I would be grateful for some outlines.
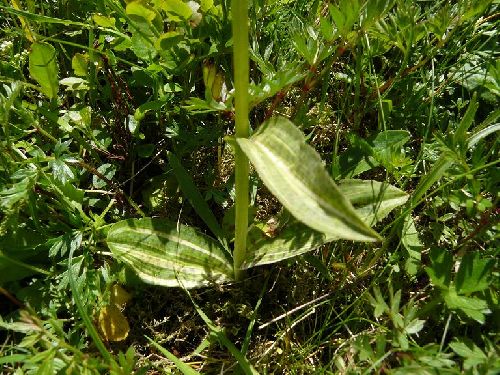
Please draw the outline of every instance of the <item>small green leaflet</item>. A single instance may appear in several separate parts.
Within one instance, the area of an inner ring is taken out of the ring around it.
[[[56,52],[53,46],[44,42],[36,42],[31,45],[31,50],[29,54],[29,71],[31,76],[38,82],[41,87],[41,91],[49,98],[52,99],[57,96],[59,83],[58,80],[58,67],[56,59]]]
[[[151,284],[174,287],[194,288],[233,280],[233,271],[232,264],[217,241],[186,226],[174,223],[164,219],[154,218],[145,218],[141,219],[131,219],[118,222],[111,227],[107,236],[107,243],[114,256],[131,267],[143,281]]]
[[[277,117],[266,121],[251,138],[237,138],[236,141],[252,163],[266,186],[292,215],[310,227],[329,236],[358,241],[375,241],[380,240],[380,236],[368,226],[356,212],[347,198],[342,194],[337,186],[328,174],[318,153],[310,146],[306,144],[304,135],[295,125],[285,118]]]

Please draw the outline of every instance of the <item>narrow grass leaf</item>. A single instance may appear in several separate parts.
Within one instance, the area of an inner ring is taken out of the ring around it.
[[[87,311],[87,307],[84,305],[80,291],[79,285],[77,285],[77,280],[75,280],[75,275],[78,279],[78,274],[74,275],[73,272],[73,253],[75,249],[71,248],[69,251],[68,264],[68,274],[69,282],[75,304],[86,328],[88,333],[94,342],[95,345],[108,364],[113,365],[117,365],[112,355],[102,341]]]
[[[215,240],[189,227],[158,218],[144,218],[142,219],[131,219],[118,222],[111,227],[107,236],[107,244],[116,258],[130,266],[143,281],[151,284],[172,287],[183,286],[187,288],[201,287],[215,283],[233,281],[233,272],[232,263],[225,252]]]
[[[329,236],[360,241],[375,241],[380,240],[380,236],[368,226],[356,212],[350,202],[341,192],[327,172],[318,153],[310,146],[306,144],[304,135],[293,123],[282,117],[277,117],[266,121],[256,133],[249,139],[237,138],[237,142],[254,166],[264,183],[293,216],[317,231],[322,232]]]
[[[259,374],[251,364],[245,356],[227,337],[224,332],[222,328],[216,325],[204,312],[196,303],[189,292],[186,291],[197,312],[209,328],[212,334],[221,344],[227,348],[237,361],[242,371],[247,375],[257,375]]]
[[[477,101],[477,95],[475,92],[474,94],[464,116],[459,124],[458,128],[454,134],[454,142],[456,145],[465,143],[467,129],[468,130],[472,124],[474,120],[475,115],[479,107],[479,103]]]
[[[172,353],[162,346],[147,336],[145,336],[151,344],[171,361],[172,361],[177,368],[179,370],[185,375],[196,375],[200,374],[200,373],[192,368],[177,357]]]
[[[439,180],[453,163],[453,161],[446,155],[442,155],[436,162],[430,171],[424,175],[423,175],[413,193],[411,200],[414,207],[419,201],[433,184]]]
[[[273,263],[309,252],[326,243],[339,239],[339,236],[319,232],[292,218],[282,229],[278,228],[277,236],[271,238],[260,229],[256,227],[251,228],[248,235],[248,247],[247,258],[241,268],[246,269],[254,266]],[[389,184],[367,180],[344,180],[339,183],[339,191],[350,200],[358,215],[366,224],[372,224],[383,219],[395,208],[404,204],[409,196],[401,190]]]
[[[227,250],[227,242],[224,237],[222,229],[212,211],[196,186],[192,178],[184,168],[177,157],[173,154],[169,152],[168,155],[169,163],[174,173],[183,192],[186,196],[196,212],[202,219],[206,223],[208,227],[221,243]]]
[[[7,7],[0,5],[0,9],[8,13],[13,14],[19,17],[23,17],[28,20],[41,23],[60,24],[67,26],[76,26],[84,28],[89,28],[89,24],[68,20],[66,19],[56,18],[44,15],[36,14],[26,11],[12,7]]]
[[[36,42],[31,45],[31,50],[29,54],[29,70],[30,74],[39,84],[43,93],[51,99],[57,96],[59,83],[58,80],[58,68],[56,60],[56,52],[53,46],[44,42]]]

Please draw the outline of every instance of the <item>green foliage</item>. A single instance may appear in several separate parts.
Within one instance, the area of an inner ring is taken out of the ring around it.
[[[29,56],[29,67],[30,75],[40,84],[42,92],[51,99],[57,96],[59,84],[58,81],[58,67],[56,59],[56,51],[54,47],[48,43],[36,42],[31,46],[31,50]]]
[[[258,0],[250,2],[222,0],[30,1],[12,0],[0,4],[0,257],[0,363],[5,373],[75,374],[184,373],[425,373],[493,373],[499,368],[498,195],[498,102],[500,80],[497,35],[498,2],[489,0],[432,1],[388,0]],[[115,304],[112,289],[121,283],[133,297],[126,309]],[[121,323],[130,328],[119,343],[109,333]],[[193,289],[185,297],[183,290],[158,288],[147,283]],[[101,321],[112,308],[122,321]]]

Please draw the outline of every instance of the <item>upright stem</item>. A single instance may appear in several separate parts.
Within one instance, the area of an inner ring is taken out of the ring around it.
[[[232,0],[231,8],[232,12],[233,46],[234,56],[233,55],[234,73],[235,97],[235,116],[236,138],[245,138],[249,136],[248,103],[249,67],[249,58],[248,51],[249,47],[248,34],[248,0]],[[246,241],[248,226],[249,184],[249,162],[243,151],[236,146],[235,159],[235,190],[236,194],[235,203],[236,208],[235,227],[235,245],[233,256],[235,279],[241,279],[242,275],[240,267],[245,258],[246,248]]]

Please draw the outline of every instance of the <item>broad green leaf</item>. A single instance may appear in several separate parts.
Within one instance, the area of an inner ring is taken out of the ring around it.
[[[183,35],[180,33],[176,31],[170,31],[168,32],[163,34],[159,36],[157,40],[155,42],[155,48],[159,51],[165,51],[170,49],[175,46],[181,41],[183,40]]]
[[[395,208],[404,204],[408,199],[408,195],[403,191],[389,184],[371,180],[364,180],[348,179],[339,181],[339,186],[340,191],[350,202],[354,207],[357,214],[367,225],[372,225],[383,219]]]
[[[344,196],[328,174],[318,153],[310,146],[306,144],[304,134],[288,120],[282,117],[278,117],[269,120],[250,138],[236,138],[237,142],[254,166],[264,183],[292,215],[312,228],[327,235],[346,239],[362,241],[375,241],[380,240],[380,236],[368,226],[356,212],[348,199]]]
[[[196,231],[189,227],[158,218],[144,218],[142,219],[131,219],[118,222],[111,227],[108,233],[106,241],[114,256],[131,267],[143,281],[152,284],[172,287],[181,286],[185,288],[191,288],[229,281],[233,280],[233,271],[232,264],[219,244],[211,238]]]
[[[190,6],[186,3],[181,0],[156,0],[155,2],[161,9],[165,11],[171,20],[175,22],[186,21],[190,18],[193,12]]]
[[[29,54],[29,67],[30,75],[40,84],[42,92],[51,99],[57,96],[59,83],[58,78],[58,67],[56,59],[56,52],[53,46],[44,42],[36,42],[31,45],[31,50]]]
[[[115,27],[116,19],[112,17],[109,17],[98,14],[93,14],[92,18],[96,25],[107,28],[113,28]]]
[[[214,7],[214,0],[201,0],[200,3],[201,9],[203,12],[207,12],[208,11],[212,8]]]
[[[72,61],[72,67],[74,71],[75,75],[84,77],[87,76],[88,64],[89,58],[88,54],[85,54],[77,53],[73,56]]]
[[[492,279],[492,274],[491,272],[494,266],[495,262],[493,259],[482,259],[479,253],[467,253],[462,259],[460,266],[455,279],[455,286],[458,293],[466,294],[487,289]]]
[[[246,269],[254,266],[273,263],[299,255],[315,249],[324,244],[339,239],[338,236],[325,234],[314,230],[297,220],[289,219],[282,228],[278,226],[275,236],[271,237],[262,230],[255,226],[250,229],[248,236],[248,243],[247,258],[241,268]],[[408,197],[404,192],[391,185],[374,181],[352,180],[346,180],[339,183],[340,192],[350,199],[357,213],[367,224],[371,224],[384,218],[395,208],[405,203]]]
[[[151,24],[156,17],[157,13],[153,8],[148,6],[140,0],[136,0],[138,1],[133,1],[127,4],[126,11],[127,15],[132,16],[140,17],[146,20]]]

